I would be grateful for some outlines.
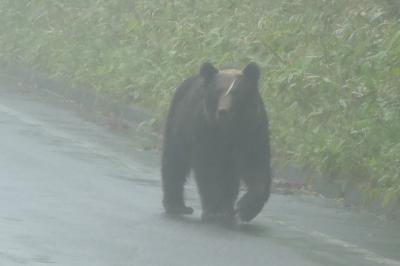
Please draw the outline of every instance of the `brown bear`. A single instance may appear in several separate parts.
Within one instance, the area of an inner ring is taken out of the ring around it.
[[[242,71],[234,69],[219,70],[210,63],[205,63],[200,67],[200,73],[187,79],[178,87],[171,103],[165,127],[162,157],[162,172],[163,204],[167,213],[174,214],[192,214],[193,208],[185,206],[183,194],[185,182],[191,170],[194,174],[201,200],[203,212],[201,216],[203,220],[226,218],[233,220],[236,212],[242,221],[250,221],[261,211],[270,194],[271,174],[268,120],[264,104],[260,96],[258,85],[261,71],[256,63],[249,63]],[[248,189],[237,203],[237,209],[235,209],[235,203],[239,193],[241,179]]]

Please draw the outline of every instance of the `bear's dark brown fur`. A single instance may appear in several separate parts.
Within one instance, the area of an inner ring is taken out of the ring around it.
[[[200,73],[185,80],[176,91],[169,110],[165,129],[162,162],[163,205],[167,213],[178,214],[191,214],[193,209],[185,205],[183,194],[185,181],[191,169],[193,171],[200,195],[203,211],[202,218],[206,220],[221,217],[231,219],[237,211],[241,220],[250,221],[260,212],[269,197],[271,180],[270,155],[268,121],[266,111],[258,90],[258,84],[260,73],[259,67],[254,63],[248,64],[242,71],[233,69],[219,70],[209,63],[201,65]],[[247,191],[238,202],[236,211],[235,204],[239,192],[240,180],[244,181],[247,187]]]

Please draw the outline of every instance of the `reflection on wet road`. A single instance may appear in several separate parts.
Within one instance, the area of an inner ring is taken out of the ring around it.
[[[158,161],[158,153],[150,151],[143,151],[140,147],[144,135],[128,139],[81,118],[75,112],[58,106],[46,99],[15,93],[6,88],[0,90],[0,265],[38,265],[43,264],[66,265],[239,265],[387,265],[400,266],[400,231],[397,225],[382,221],[369,213],[355,213],[337,207],[333,202],[312,196],[286,196],[274,194],[261,215],[249,224],[239,224],[231,228],[201,223],[199,203],[193,184],[189,183],[188,199],[196,211],[194,217],[170,218],[162,214]]]

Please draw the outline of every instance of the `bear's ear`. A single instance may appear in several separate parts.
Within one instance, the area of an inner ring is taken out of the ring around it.
[[[245,77],[252,81],[258,82],[257,81],[259,80],[260,76],[260,69],[258,65],[256,63],[252,62],[251,62],[244,68],[242,72]]]
[[[218,73],[218,69],[214,67],[211,63],[207,62],[205,63],[203,63],[200,69],[200,75],[206,80],[207,80],[211,79],[214,75]]]

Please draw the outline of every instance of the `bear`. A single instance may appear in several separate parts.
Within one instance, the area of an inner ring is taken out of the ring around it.
[[[199,73],[186,79],[176,90],[169,108],[164,131],[161,167],[163,198],[163,205],[166,213],[177,215],[193,214],[193,209],[184,203],[184,186],[191,171],[193,172],[200,197],[202,210],[201,220],[234,220],[237,214],[241,221],[247,222],[253,219],[262,209],[270,195],[271,176],[269,130],[267,113],[259,91],[260,67],[252,61],[243,70],[233,69],[217,69],[210,61],[202,64]],[[235,204],[238,197],[241,181],[246,185],[246,191],[239,201]]]

